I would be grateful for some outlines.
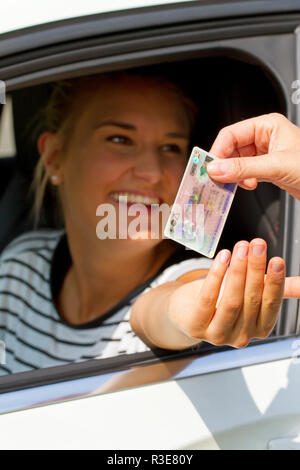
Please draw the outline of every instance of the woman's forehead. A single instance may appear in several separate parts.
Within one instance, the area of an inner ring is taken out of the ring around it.
[[[183,121],[184,117],[183,109],[184,105],[179,93],[166,85],[147,80],[135,80],[122,80],[111,83],[105,83],[94,91],[90,96],[89,105],[89,109],[90,115],[96,118],[124,118],[127,116],[133,119],[144,115],[149,118],[154,114],[163,120],[174,121]]]
[[[120,101],[125,104],[130,101],[134,104],[132,100],[134,96],[135,100],[140,99],[145,102],[145,96],[150,97],[154,100],[163,100],[172,103],[181,103],[180,93],[175,91],[171,86],[152,79],[145,79],[137,77],[129,77],[131,78],[118,79],[111,81],[100,82],[98,87],[96,87],[94,94],[94,98],[101,100],[105,104]]]

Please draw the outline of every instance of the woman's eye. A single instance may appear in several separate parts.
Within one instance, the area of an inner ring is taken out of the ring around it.
[[[162,147],[162,150],[167,153],[180,154],[184,153],[183,149],[181,149],[181,147],[176,144],[167,144]]]
[[[107,140],[113,143],[118,144],[129,145],[132,143],[131,138],[130,140],[127,136],[117,135],[112,135],[107,138]]]

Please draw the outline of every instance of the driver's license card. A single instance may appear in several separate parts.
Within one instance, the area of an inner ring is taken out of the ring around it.
[[[217,158],[197,147],[194,147],[190,157],[174,203],[164,231],[165,237],[169,238],[186,246],[187,248],[192,249],[210,258],[214,256],[228,214],[236,191],[237,184],[233,183],[225,183],[225,184],[213,182],[208,175],[206,167],[209,162]]]

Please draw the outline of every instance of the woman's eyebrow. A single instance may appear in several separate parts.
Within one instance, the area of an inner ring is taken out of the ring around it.
[[[185,134],[180,133],[176,132],[170,132],[172,133],[168,133],[167,132],[166,137],[177,138],[188,140],[189,140],[189,137]]]
[[[119,127],[123,129],[130,130],[137,130],[137,127],[132,124],[125,122],[118,121],[112,120],[107,120],[97,125],[96,128],[98,128],[106,126],[114,126]],[[179,132],[169,132],[171,133],[166,133],[166,137],[174,138],[178,138],[182,139],[189,140],[188,136]]]
[[[105,126],[114,126],[122,128],[128,130],[136,130],[136,127],[132,124],[124,122],[111,120],[107,120],[109,121],[105,121],[99,124],[97,124],[96,128],[99,128]]]

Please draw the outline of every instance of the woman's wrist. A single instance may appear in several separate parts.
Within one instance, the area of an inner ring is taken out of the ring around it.
[[[188,313],[183,311],[179,312],[178,309],[179,299],[184,293],[182,289],[183,285],[181,284],[169,295],[168,299],[168,303],[166,311],[166,317],[169,325],[169,329],[172,333],[174,343],[178,345],[177,349],[185,349],[201,342],[201,338],[197,338],[192,336],[188,329],[188,325],[187,318],[182,317]],[[192,283],[196,282],[198,287],[202,280],[198,280],[196,281],[192,281]]]
[[[176,320],[176,314],[174,317],[173,304],[173,300],[177,290],[182,284],[175,281],[155,288],[140,298],[133,307],[130,321],[133,329],[143,342],[144,341],[151,348],[158,347],[164,349],[177,350],[189,348],[202,340],[193,337],[182,327],[181,322]]]

